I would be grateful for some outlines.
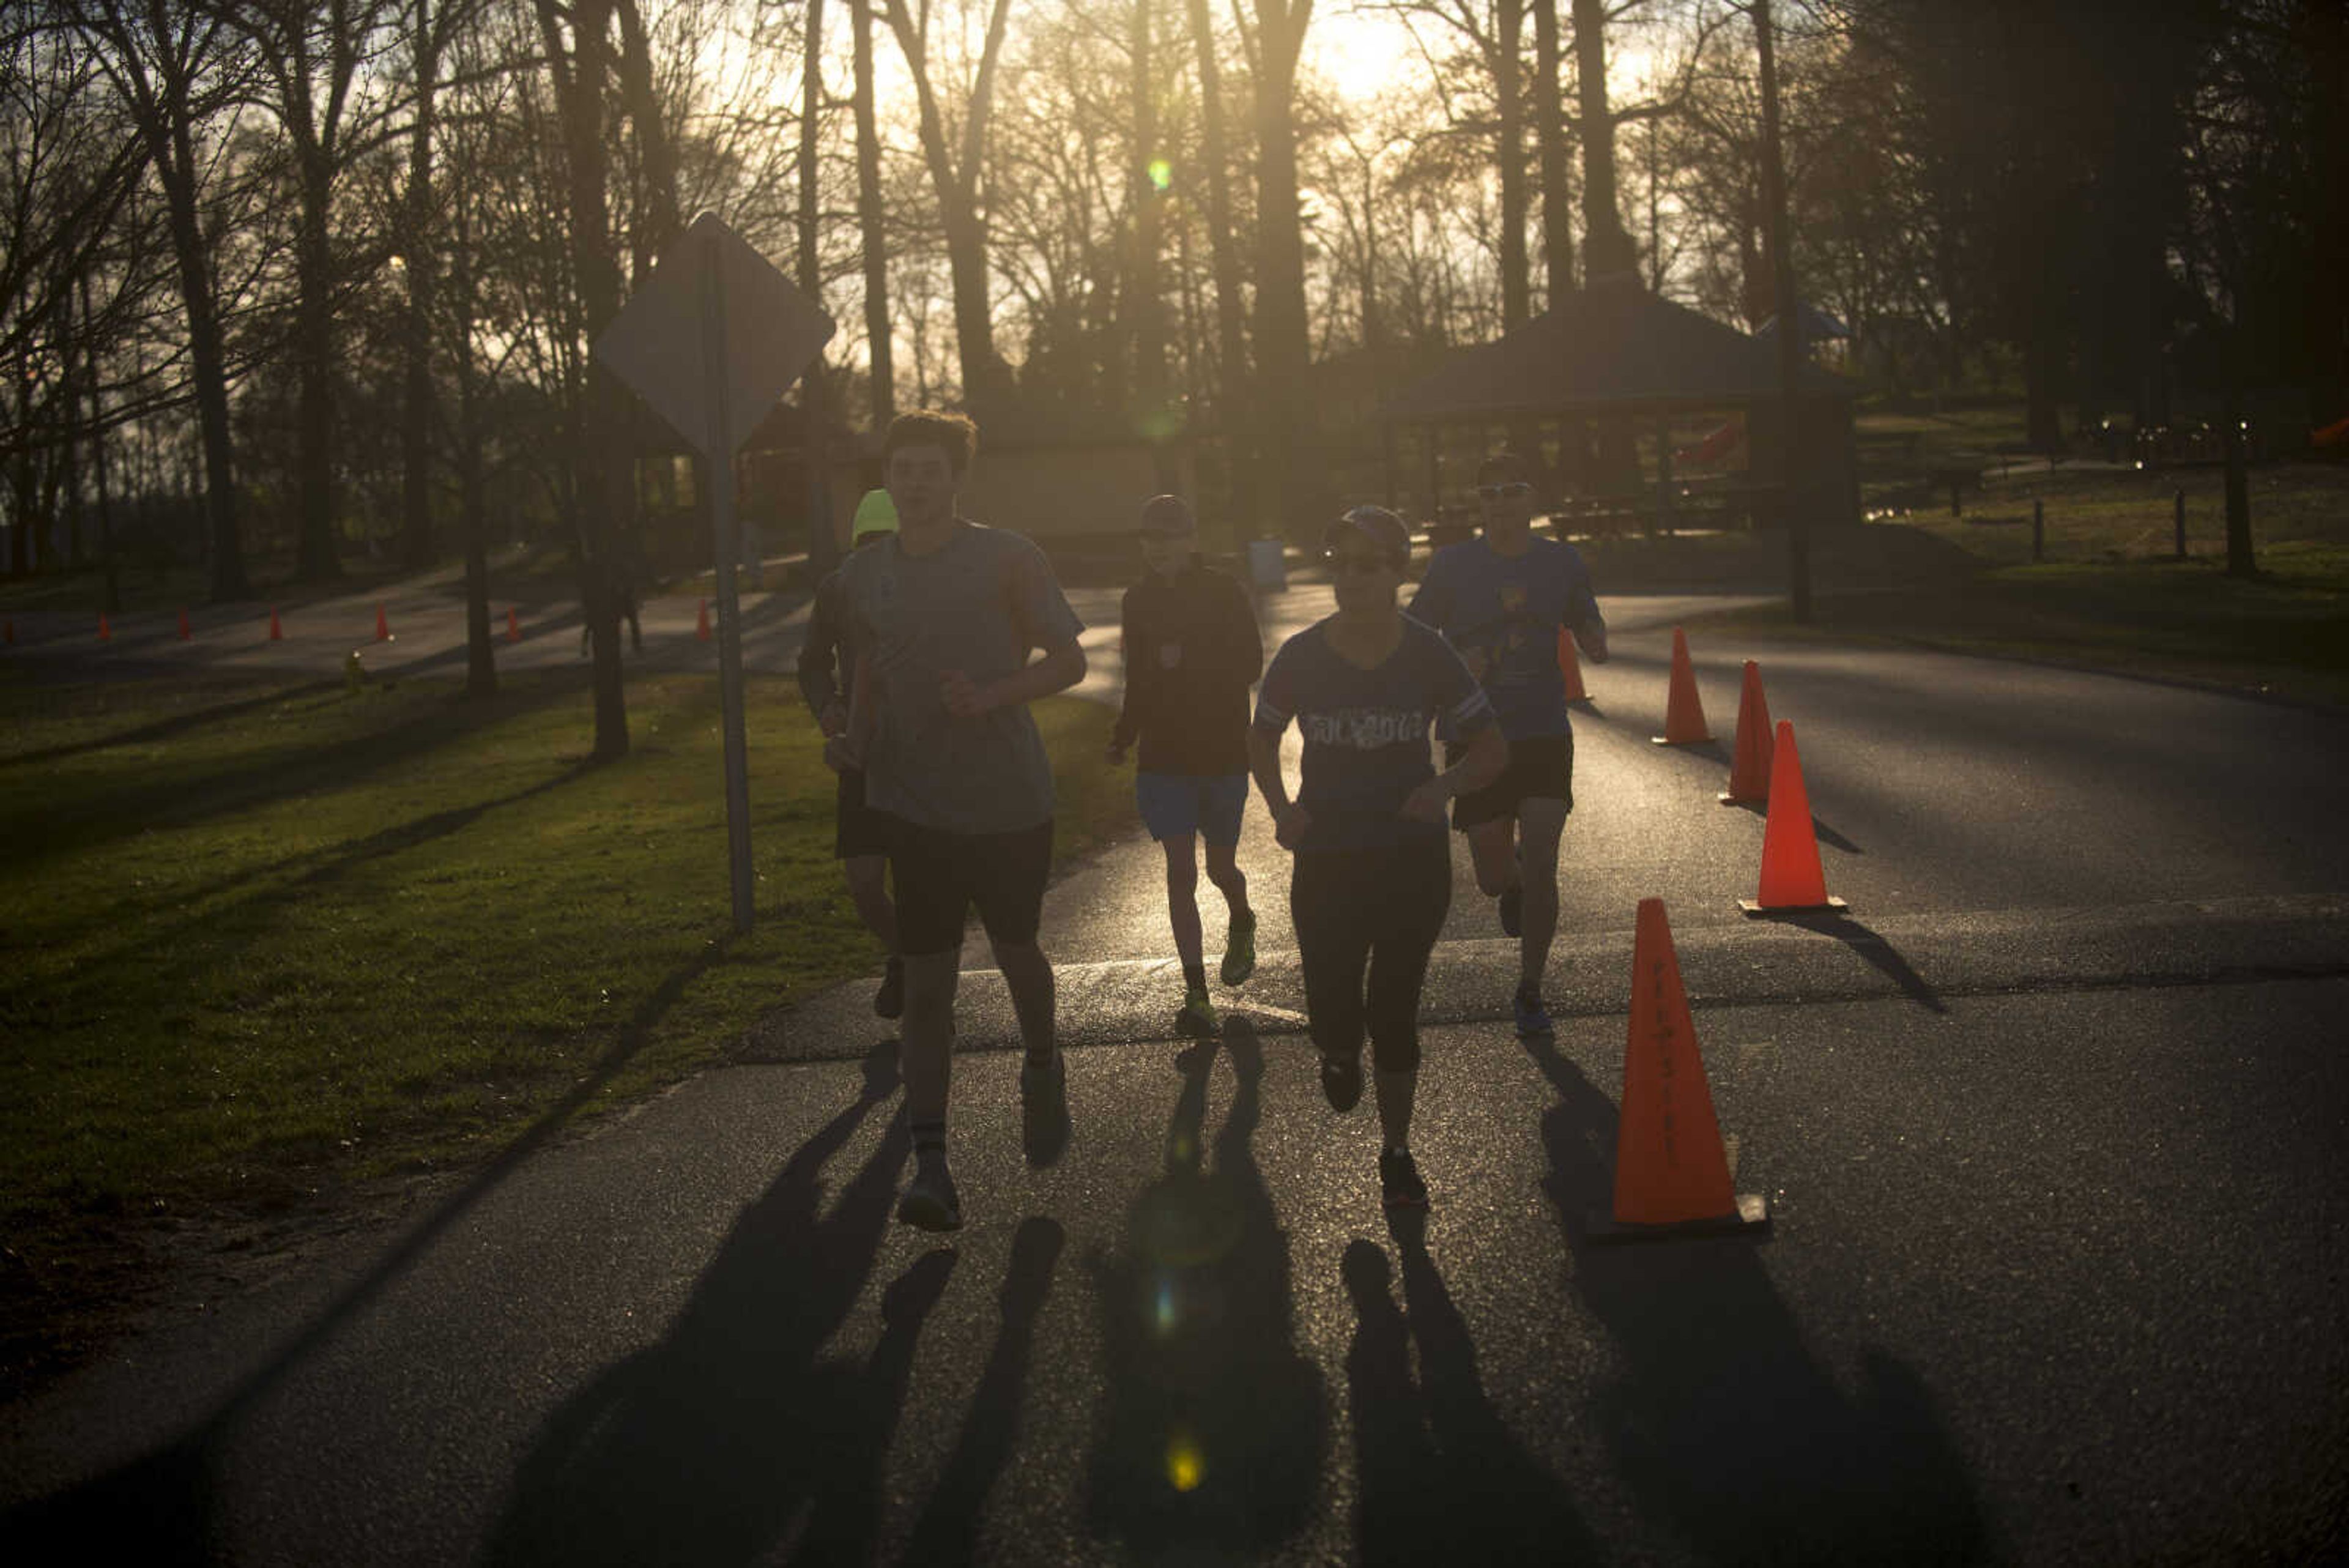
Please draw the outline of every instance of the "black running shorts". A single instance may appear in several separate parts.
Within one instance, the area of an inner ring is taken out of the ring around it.
[[[1484,788],[1457,797],[1453,805],[1453,826],[1464,833],[1483,823],[1515,816],[1523,802],[1532,798],[1561,800],[1569,813],[1572,809],[1573,739],[1570,733],[1533,737],[1509,742],[1509,761],[1497,780]],[[1446,766],[1454,765],[1464,753],[1464,747],[1446,743]]]
[[[999,945],[1032,946],[1040,925],[1041,899],[1050,867],[1053,824],[1049,820],[1031,828],[999,834],[960,834],[888,817],[889,864],[895,889],[900,952],[910,958],[959,950],[969,909],[975,904],[990,940]]]

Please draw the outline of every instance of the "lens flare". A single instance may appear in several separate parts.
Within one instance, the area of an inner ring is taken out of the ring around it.
[[[1163,192],[1170,188],[1172,180],[1172,165],[1168,160],[1157,159],[1150,161],[1147,167],[1148,177],[1155,189]]]
[[[1205,1469],[1203,1458],[1188,1433],[1178,1431],[1170,1439],[1166,1459],[1168,1479],[1177,1492],[1187,1493],[1196,1489],[1204,1480]]]
[[[1174,1282],[1171,1278],[1162,1278],[1158,1285],[1154,1306],[1154,1321],[1157,1333],[1162,1336],[1170,1335],[1174,1330],[1180,1314]]]

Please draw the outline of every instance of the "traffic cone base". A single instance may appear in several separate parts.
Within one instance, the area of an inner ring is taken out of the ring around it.
[[[1772,1224],[1766,1196],[1756,1193],[1736,1194],[1734,1212],[1723,1216],[1664,1224],[1618,1222],[1609,1212],[1602,1210],[1588,1216],[1585,1241],[1597,1245],[1766,1232]]]
[[[1599,1242],[1753,1231],[1769,1225],[1767,1204],[1763,1196],[1735,1194],[1661,899],[1646,898],[1639,906],[1621,1107],[1618,1130],[1612,1208],[1588,1220],[1587,1239]]]
[[[1651,737],[1653,743],[1670,745],[1706,743],[1712,740],[1701,702],[1683,630],[1676,627],[1673,631],[1667,713],[1664,734]]]
[[[1737,902],[1742,912],[1750,918],[1765,918],[1820,913],[1848,914],[1849,907],[1845,899],[1829,894],[1822,902],[1812,905],[1790,906],[1765,906],[1754,899],[1740,898]]]

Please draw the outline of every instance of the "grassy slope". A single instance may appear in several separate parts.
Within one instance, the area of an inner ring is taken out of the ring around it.
[[[878,966],[832,860],[833,784],[791,685],[754,680],[749,703],[757,929],[730,937],[717,686],[703,678],[646,679],[629,688],[633,753],[614,765],[585,767],[589,706],[578,676],[510,680],[493,703],[469,706],[442,683],[409,682],[347,698],[337,686],[0,684],[0,844],[10,895],[0,920],[0,1185],[10,1196],[12,1246],[73,1219],[225,1199],[268,1202],[336,1181],[477,1157],[583,1088],[594,1106],[626,1101],[715,1059],[763,1011]],[[1123,783],[1093,765],[1110,715],[1065,698],[1037,709],[1063,774],[1060,854],[1079,855],[1125,826],[1132,808]]]

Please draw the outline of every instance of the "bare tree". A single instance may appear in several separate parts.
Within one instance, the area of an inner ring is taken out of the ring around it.
[[[120,7],[102,0],[84,0],[72,13],[75,24],[97,47],[95,56],[146,147],[149,164],[164,192],[185,317],[190,374],[201,435],[211,547],[211,597],[217,603],[251,597],[239,531],[229,400],[229,373],[212,268],[212,243],[200,216],[212,165],[198,150],[213,119],[244,93],[250,61],[240,40],[213,11],[177,0],[150,0]]]
[[[980,413],[1009,385],[1009,373],[995,349],[986,216],[979,186],[996,72],[1009,15],[1009,0],[991,0],[981,54],[960,106],[959,144],[950,146],[947,115],[935,75],[940,66],[933,57],[926,7],[919,24],[905,0],[886,0],[886,13],[911,75],[916,97],[920,141],[938,204],[951,275],[955,321],[966,404]]]

